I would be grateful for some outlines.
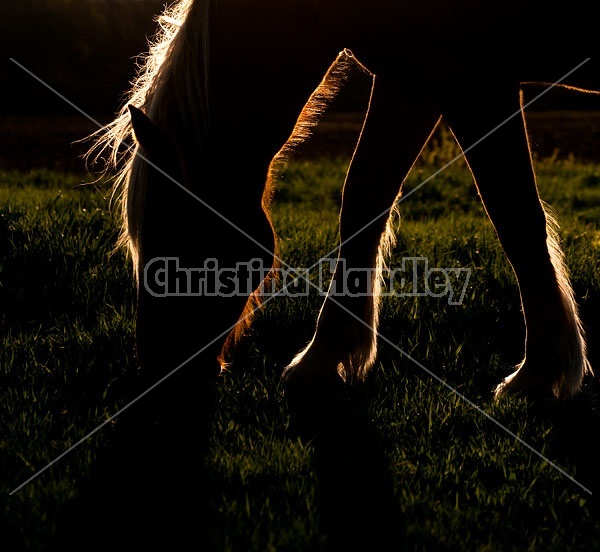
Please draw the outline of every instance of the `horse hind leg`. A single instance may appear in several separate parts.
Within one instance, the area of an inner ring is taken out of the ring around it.
[[[437,124],[440,115],[429,104],[415,99],[407,101],[402,89],[395,84],[378,77],[374,81],[370,104],[365,123],[345,180],[340,218],[340,245],[336,266],[327,296],[320,310],[314,335],[309,344],[295,356],[282,375],[284,386],[287,391],[315,389],[315,385],[319,386],[336,385],[342,381],[356,382],[364,379],[376,359],[380,278],[385,256],[393,240],[391,215],[403,179],[408,173]],[[350,294],[346,277],[353,269],[358,269],[361,276]]]
[[[495,389],[495,397],[520,392],[536,395],[564,398],[573,396],[581,387],[584,376],[592,371],[587,359],[585,337],[558,237],[556,219],[539,198],[526,130],[524,117],[513,117],[468,151],[466,156],[487,213],[495,228],[504,251],[514,271],[519,286],[526,330],[524,358],[513,373],[504,379]],[[501,121],[502,117],[508,117],[520,107],[518,90],[508,90],[506,96],[486,97],[486,106],[479,106],[475,103],[444,114],[459,142],[466,147],[476,143]],[[491,105],[501,109],[490,110]]]

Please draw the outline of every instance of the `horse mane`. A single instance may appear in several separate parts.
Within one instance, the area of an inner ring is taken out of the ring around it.
[[[145,202],[148,163],[138,156],[138,148],[133,139],[133,133],[128,105],[132,105],[141,109],[159,128],[166,128],[173,115],[172,106],[177,106],[179,118],[189,127],[190,137],[196,134],[197,146],[201,145],[203,132],[197,129],[208,129],[209,124],[208,95],[208,19],[211,0],[180,0],[165,8],[157,18],[158,30],[148,41],[148,51],[137,58],[137,70],[129,90],[125,93],[122,105],[113,121],[89,136],[93,143],[85,155],[86,162],[96,164],[102,160],[101,174],[106,175],[110,173],[113,184],[112,199],[118,203],[121,221],[120,232],[115,249],[126,248],[129,252],[133,262],[136,279],[139,281],[141,227]]]

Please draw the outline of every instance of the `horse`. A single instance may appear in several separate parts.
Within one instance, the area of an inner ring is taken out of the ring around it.
[[[559,239],[558,223],[539,196],[523,108],[526,87],[555,85],[581,93],[599,94],[592,71],[574,71],[592,51],[594,34],[573,5],[568,14],[547,9],[539,14],[533,2],[510,2],[492,7],[474,1],[409,3],[374,0],[367,6],[356,0],[260,0],[177,0],[158,17],[159,28],[139,62],[136,76],[115,119],[95,134],[89,156],[105,159],[121,209],[121,231],[118,243],[130,253],[137,286],[136,352],[139,363],[152,382],[165,377],[171,368],[184,367],[171,397],[175,416],[193,416],[221,371],[227,368],[231,352],[252,323],[252,313],[261,306],[260,285],[273,275],[254,272],[247,292],[225,296],[160,297],[150,290],[158,276],[147,269],[155,259],[177,259],[181,266],[207,267],[209,262],[228,268],[258,260],[272,270],[279,265],[277,241],[270,215],[275,180],[286,158],[309,136],[353,69],[363,71],[372,81],[371,93],[362,130],[347,171],[339,217],[340,243],[330,289],[321,306],[311,341],[291,359],[281,376],[285,391],[291,394],[363,381],[376,360],[380,275],[394,238],[393,214],[402,193],[402,183],[442,118],[448,125],[463,151],[483,205],[517,279],[526,331],[523,361],[493,389],[495,398],[519,393],[566,399],[576,394],[592,369],[587,354],[585,334]],[[341,259],[347,267],[371,267],[375,276],[362,283],[362,293],[351,296],[332,293],[342,276]],[[184,278],[175,273],[176,285],[184,285]]]

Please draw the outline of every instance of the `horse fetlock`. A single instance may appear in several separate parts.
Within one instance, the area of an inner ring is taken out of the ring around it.
[[[592,373],[590,364],[578,343],[568,342],[563,342],[562,347],[553,348],[553,350],[547,350],[542,354],[528,354],[512,374],[507,377],[496,387],[494,393],[496,400],[505,395],[518,394],[541,397],[550,397],[558,399],[567,399],[573,397],[581,388],[585,375]]]
[[[303,350],[298,353],[286,368],[282,376],[285,385],[320,383],[318,382],[341,380],[348,383],[354,383],[363,379],[374,362],[377,350],[375,331],[371,328],[358,323],[346,327],[328,331],[319,328],[310,343]]]
[[[533,370],[528,367],[532,366],[524,361],[516,366],[517,370],[505,378],[501,383],[497,385],[494,391],[494,398],[497,400],[510,395],[523,395],[537,397],[549,398],[554,397],[552,386],[549,378],[544,378],[540,370]]]

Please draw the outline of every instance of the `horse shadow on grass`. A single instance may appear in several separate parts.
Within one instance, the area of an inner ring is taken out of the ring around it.
[[[593,516],[600,520],[600,472],[598,468],[600,464],[600,409],[600,379],[589,377],[582,393],[570,400],[563,402],[556,401],[541,403],[532,403],[529,408],[532,416],[548,421],[553,428],[549,438],[549,449],[550,457],[581,485],[587,489],[589,493],[582,491],[581,495],[586,501],[586,509]]]
[[[318,480],[318,506],[320,510],[320,532],[325,541],[325,551],[377,550],[396,549],[401,546],[403,530],[398,502],[394,495],[394,489],[384,442],[369,413],[371,393],[368,382],[335,391],[304,393],[301,398],[287,396],[290,413],[290,431],[306,441],[310,441],[313,448],[313,464]]]
[[[121,416],[102,449],[93,472],[81,486],[79,496],[64,508],[60,515],[58,535],[50,549],[64,551],[149,550],[218,550],[213,539],[218,513],[213,511],[216,490],[204,463],[190,453],[188,427],[173,433],[174,423],[164,411],[164,404],[172,404],[167,384],[154,395],[147,395],[144,404],[135,405]],[[338,389],[334,394],[304,396],[302,401],[288,400],[291,419],[290,430],[313,445],[313,462],[319,485],[320,534],[324,537],[326,551],[381,550],[401,541],[401,525],[383,442],[369,415],[370,394],[367,384]],[[204,427],[195,427],[194,432],[198,455],[203,456],[207,449],[215,408],[214,402],[206,401],[207,407],[203,413]]]
[[[57,536],[51,550],[73,551],[140,550],[211,550],[215,547],[212,541],[213,514],[211,510],[212,486],[203,458],[207,449],[214,415],[214,389],[204,397],[201,413],[197,409],[193,424],[187,424],[181,411],[177,411],[177,382],[166,381],[121,415],[107,437],[107,444],[99,451],[92,474],[80,483],[78,496],[59,512]]]
[[[550,401],[530,402],[530,415],[549,422],[553,428],[549,438],[549,452],[556,463],[561,466],[579,483],[588,489],[593,495],[582,492],[582,497],[586,499],[586,508],[596,519],[600,519],[600,443],[598,437],[600,433],[600,349],[598,348],[600,328],[600,302],[594,298],[581,310],[585,324],[588,344],[588,358],[594,371],[594,376],[589,375],[584,379],[582,391],[570,399],[563,401]]]
[[[161,392],[147,396],[145,405],[135,405],[120,418],[100,456],[93,474],[86,481],[79,496],[61,514],[58,538],[52,549],[89,551],[154,549],[177,550],[184,549],[217,550],[213,537],[217,513],[213,511],[215,488],[203,463],[194,461],[187,444],[194,435],[200,454],[207,445],[214,414],[214,403],[207,399],[203,416],[204,426],[184,427],[174,433],[172,420],[165,414],[157,419],[153,414],[172,398],[167,385]],[[304,395],[300,398],[287,396],[290,416],[290,432],[312,443],[314,467],[318,483],[319,530],[325,544],[319,551],[332,551],[409,549],[399,501],[395,495],[385,443],[369,412],[373,388],[367,383]],[[593,379],[579,396],[568,402],[531,402],[529,415],[551,422],[553,429],[548,451],[553,461],[571,471],[577,481],[592,491],[585,506],[592,516],[600,513],[598,497],[600,444],[593,436],[600,434],[599,381]]]

